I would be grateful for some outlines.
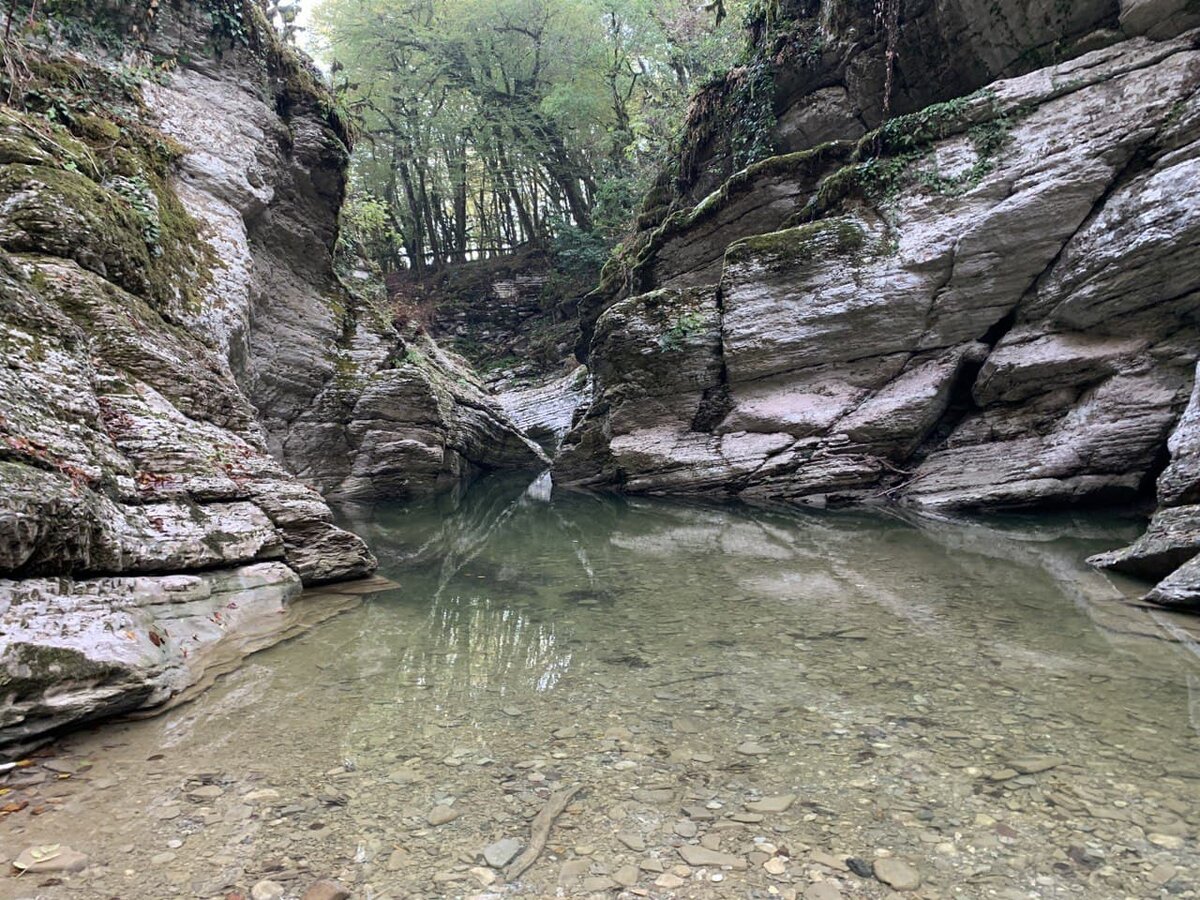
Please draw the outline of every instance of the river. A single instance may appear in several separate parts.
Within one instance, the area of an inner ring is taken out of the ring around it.
[[[101,725],[66,737],[22,770],[1,802],[27,799],[29,806],[0,820],[0,855],[10,858],[26,846],[70,847],[89,856],[90,867],[74,877],[0,877],[0,897],[144,898],[300,895],[318,877],[336,878],[359,898],[529,897],[884,898],[896,887],[925,898],[1192,898],[1200,893],[1200,665],[1183,620],[1123,603],[1138,588],[1089,569],[1085,557],[1133,538],[1138,522],[1097,515],[934,520],[885,511],[800,513],[558,493],[501,480],[481,482],[463,496],[356,511],[348,523],[369,540],[396,587],[375,594],[299,638],[256,655],[201,697],[154,719]],[[530,820],[554,794],[578,787],[531,868],[508,884],[503,871],[530,840]],[[327,602],[316,590],[299,602]]]

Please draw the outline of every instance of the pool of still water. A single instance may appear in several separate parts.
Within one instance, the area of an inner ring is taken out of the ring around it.
[[[336,878],[359,898],[541,897],[884,898],[894,892],[876,870],[913,898],[1135,898],[1200,896],[1200,663],[1175,621],[1122,603],[1123,586],[1086,567],[1085,556],[1131,538],[1132,523],[1093,517],[956,521],[906,518],[885,512],[798,514],[556,493],[551,501],[506,481],[482,482],[461,498],[359,511],[349,523],[369,540],[396,586],[301,637],[255,656],[195,702],[148,721],[110,724],[71,736],[54,748],[27,810],[0,822],[3,856],[30,845],[62,844],[88,854],[90,867],[73,877],[0,877],[0,897],[172,898],[246,896],[265,880],[298,898],[316,877]],[[531,869],[506,883],[502,859],[529,844],[531,818],[555,792],[580,787]]]

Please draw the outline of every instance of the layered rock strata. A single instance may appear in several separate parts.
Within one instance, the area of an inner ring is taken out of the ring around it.
[[[1194,413],[1183,414],[1193,390],[1200,335],[1200,32],[1162,40],[1137,36],[888,122],[876,131],[760,162],[642,237],[624,263],[623,290],[598,318],[588,356],[595,383],[589,412],[566,439],[555,480],[641,492],[697,492],[814,505],[898,501],[926,508],[984,509],[1134,501],[1143,496],[1173,454],[1158,486],[1169,552],[1134,552],[1128,559],[1156,556],[1156,565],[1124,564],[1158,578],[1195,554]]]
[[[371,499],[430,491],[488,467],[540,468],[546,460],[456,362],[430,342],[405,343],[369,291],[347,291],[333,269],[337,218],[345,187],[347,133],[318,77],[302,58],[279,44],[254,4],[239,6],[239,30],[226,35],[202,3],[164,6],[145,45],[126,50],[141,59],[171,60],[153,83],[86,42],[79,51],[33,44],[20,49],[24,76],[0,111],[0,670],[0,744],[28,742],[73,722],[160,703],[198,681],[227,648],[284,634],[282,608],[303,586],[360,577],[374,571],[375,559],[361,540],[338,526],[321,492]],[[130,20],[105,24],[133,34]]]

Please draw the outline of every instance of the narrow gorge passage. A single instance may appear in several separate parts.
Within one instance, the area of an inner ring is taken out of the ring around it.
[[[0,900],[1200,900],[1200,4],[1187,0],[0,0]]]
[[[908,881],[926,898],[1088,897],[1195,896],[1200,868],[1189,839],[1200,813],[1200,659],[1166,634],[1191,620],[1127,607],[1120,586],[1084,564],[1088,553],[1128,538],[1135,523],[1100,517],[1027,517],[970,522],[911,521],[881,512],[803,515],[575,495],[536,500],[512,480],[480,482],[461,501],[385,506],[352,523],[402,588],[362,597],[362,604],[296,641],[262,652],[195,702],[154,719],[80,732],[38,757],[12,793],[48,810],[5,829],[7,840],[88,849],[88,876],[65,886],[34,886],[36,876],[0,880],[4,898],[226,896],[269,881],[296,897],[318,876],[333,877],[363,898],[588,896],[619,889],[657,897],[887,897]],[[553,791],[582,787],[558,819],[543,854],[524,877],[504,887],[499,874],[529,839],[529,820]]]

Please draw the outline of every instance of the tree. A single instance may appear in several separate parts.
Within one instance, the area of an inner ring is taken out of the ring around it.
[[[696,75],[726,63],[737,36],[732,30],[714,31],[710,14],[683,0],[326,0],[315,9],[311,48],[335,70],[335,86],[360,122],[363,138],[356,153],[354,183],[363,196],[377,199],[386,209],[395,246],[386,252],[371,241],[384,266],[403,264],[417,271],[512,250],[526,244],[546,245],[566,231],[599,232],[607,242],[628,218],[633,200],[663,159]]]

